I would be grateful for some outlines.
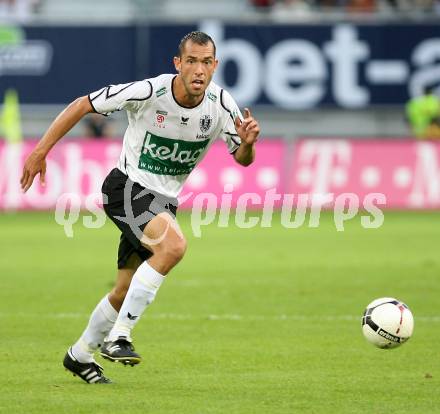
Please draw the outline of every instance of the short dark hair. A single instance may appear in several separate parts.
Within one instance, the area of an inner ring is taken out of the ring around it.
[[[213,44],[214,58],[216,55],[216,46],[212,38],[207,34],[203,32],[199,31],[192,31],[184,36],[181,40],[178,47],[178,56],[181,57],[183,53],[185,45],[186,45],[187,41],[191,41],[199,45],[207,45],[209,42]]]

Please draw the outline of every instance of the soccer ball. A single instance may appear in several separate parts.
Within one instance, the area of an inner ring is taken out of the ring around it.
[[[384,349],[388,349],[398,347],[409,339],[413,333],[414,323],[413,316],[407,305],[397,299],[385,297],[377,299],[372,302],[367,306],[362,318],[362,328],[364,336],[369,342],[378,347]]]

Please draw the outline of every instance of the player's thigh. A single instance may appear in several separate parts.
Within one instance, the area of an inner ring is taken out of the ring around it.
[[[143,233],[144,236],[141,241],[142,245],[151,250],[154,254],[162,252],[162,251],[171,249],[184,253],[186,249],[186,240],[178,223],[171,215],[166,212],[162,212],[149,221],[145,227]]]

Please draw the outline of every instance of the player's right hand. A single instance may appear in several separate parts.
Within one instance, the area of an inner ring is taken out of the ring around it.
[[[40,173],[40,182],[44,187],[45,183],[46,163],[45,157],[39,154],[34,151],[28,157],[25,162],[22,175],[20,182],[23,192],[26,192],[31,186],[36,175]]]

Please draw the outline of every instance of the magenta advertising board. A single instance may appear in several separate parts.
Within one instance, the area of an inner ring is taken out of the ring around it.
[[[50,209],[54,208],[59,197],[65,193],[73,193],[78,195],[82,201],[90,194],[100,192],[102,183],[106,175],[115,165],[121,149],[121,143],[108,141],[70,140],[65,140],[54,147],[47,159],[46,186],[42,187],[37,179],[26,194],[22,193],[19,183],[25,158],[30,152],[37,142],[27,141],[22,144],[10,144],[0,143],[0,209]]]
[[[231,199],[231,206],[235,206],[239,197],[245,193],[253,195],[249,200],[249,207],[255,207],[262,206],[266,191],[275,189],[277,193],[282,193],[286,185],[283,175],[283,166],[285,161],[286,145],[282,140],[276,139],[259,141],[256,159],[253,164],[247,167],[243,167],[236,163],[233,158],[227,151],[225,145],[220,142],[213,145],[205,158],[191,174],[188,179],[181,194],[181,199],[185,200],[190,194],[207,193],[213,194],[220,205],[221,198],[230,195]],[[181,207],[190,207],[193,197],[189,197],[186,201],[182,202]],[[275,201],[275,205],[280,204]]]
[[[63,194],[77,194],[84,208],[87,195],[99,193],[105,176],[116,164],[121,148],[121,142],[109,140],[100,141],[84,140],[66,140],[58,144],[49,154],[46,177],[47,184],[43,189],[37,179],[26,195],[21,192],[19,184],[22,168],[25,159],[35,145],[36,141],[28,141],[22,144],[7,144],[0,142],[0,210],[41,209],[49,209],[54,208],[59,197]],[[231,194],[231,205],[234,206],[238,196],[245,192],[256,193],[262,198],[266,190],[276,188],[279,193],[284,187],[282,180],[282,171],[284,144],[281,140],[272,139],[260,142],[257,159],[252,166],[245,168],[235,163],[223,142],[214,143],[204,160],[191,174],[182,192],[182,208],[189,208],[195,195],[204,192],[212,194],[220,200],[224,193]]]
[[[440,142],[419,142],[408,140],[348,140],[326,139],[305,139],[296,142],[294,156],[289,171],[290,182],[286,190],[290,193],[325,194],[332,193],[336,195],[344,193],[354,193],[361,199],[372,193],[383,193],[386,198],[385,208],[408,208],[412,209],[423,208],[440,208]]]
[[[409,140],[378,140],[303,139],[290,146],[284,141],[277,138],[258,141],[256,162],[247,168],[239,166],[228,153],[225,144],[219,141],[213,145],[204,160],[191,174],[181,194],[181,208],[190,208],[195,197],[202,193],[210,194],[219,201],[229,199],[232,207],[236,206],[237,200],[245,193],[250,194],[246,201],[250,207],[260,208],[270,192],[281,195],[288,194],[334,194],[353,193],[362,199],[373,193],[382,193],[386,199],[385,208],[433,209],[440,208],[440,142],[417,142]],[[99,194],[105,175],[116,165],[122,142],[113,140],[95,141],[85,140],[66,140],[58,144],[48,156],[47,185],[43,189],[38,182],[25,194],[21,192],[19,182],[23,163],[26,156],[35,145],[35,141],[28,141],[22,144],[7,144],[0,141],[0,210],[43,209],[53,209],[62,194],[77,194],[84,208],[88,195]],[[275,206],[280,206],[280,199],[274,201]]]

